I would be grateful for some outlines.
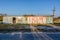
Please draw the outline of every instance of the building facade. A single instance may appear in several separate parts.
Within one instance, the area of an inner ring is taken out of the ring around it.
[[[27,22],[26,21],[24,17],[22,16],[4,16],[3,19],[3,23],[9,23],[14,24],[19,23],[23,24]]]
[[[18,23],[23,24],[44,24],[53,23],[53,16],[3,16],[3,23],[7,23],[16,24]]]
[[[53,23],[53,16],[28,16],[27,19],[27,23],[30,24],[46,24]]]

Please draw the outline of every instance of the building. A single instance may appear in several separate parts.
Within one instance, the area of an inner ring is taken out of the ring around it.
[[[53,23],[53,16],[28,16],[26,17],[27,19],[27,23],[30,24],[46,24]]]
[[[14,24],[19,23],[23,24],[21,23],[27,23],[24,21],[26,21],[24,17],[22,16],[12,16],[8,15],[10,16],[4,16],[3,19],[3,23],[9,23]]]
[[[47,15],[42,16],[38,16],[30,15],[27,15],[23,16],[3,16],[3,23],[7,23],[16,24],[16,23],[23,24],[46,24],[53,23],[53,16],[52,15],[46,16]]]
[[[60,17],[56,18],[55,17],[53,22],[56,23],[60,23]]]

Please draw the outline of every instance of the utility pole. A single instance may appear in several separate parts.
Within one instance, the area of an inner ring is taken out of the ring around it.
[[[55,16],[55,13],[56,9],[54,5],[53,12],[53,16]]]
[[[54,5],[52,12],[53,10],[53,25],[54,23],[55,18],[54,20],[55,17],[55,13],[56,9]]]

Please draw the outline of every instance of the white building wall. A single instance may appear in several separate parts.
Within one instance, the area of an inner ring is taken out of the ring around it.
[[[8,16],[4,16],[3,19],[3,23],[12,23],[12,17]]]
[[[21,16],[22,17],[16,17],[17,21],[17,23],[26,24],[27,22],[25,17]]]
[[[16,23],[26,24],[27,22],[25,18],[26,17],[20,16],[4,16],[3,19],[4,24],[5,23],[9,23],[13,24],[13,17],[17,18],[16,19]]]
[[[46,23],[53,23],[53,17],[46,17]]]

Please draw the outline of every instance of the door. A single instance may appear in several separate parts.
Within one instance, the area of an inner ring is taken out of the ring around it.
[[[13,24],[17,23],[16,22],[16,18],[14,16],[13,18]]]

